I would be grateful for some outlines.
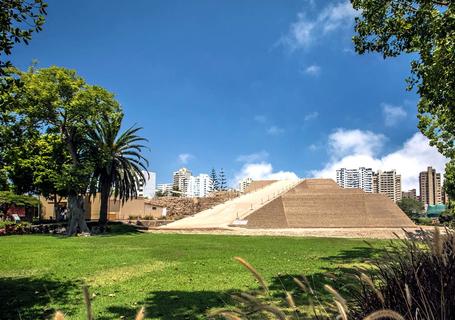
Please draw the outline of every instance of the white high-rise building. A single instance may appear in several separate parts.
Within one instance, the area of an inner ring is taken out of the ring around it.
[[[211,179],[208,174],[200,174],[197,176],[191,176],[188,180],[186,196],[191,197],[206,197],[212,190],[212,183]]]
[[[187,194],[188,192],[188,185],[190,178],[192,175],[191,171],[186,168],[182,168],[177,171],[173,173],[173,187],[183,194]]]
[[[240,180],[239,185],[239,191],[243,193],[249,185],[253,182],[252,178],[247,177]]]
[[[156,190],[156,174],[155,172],[147,171],[142,171],[143,174],[145,178],[145,182],[140,184],[140,186],[138,192],[138,196],[141,197],[148,198],[152,198],[155,196]]]
[[[359,188],[365,191],[366,192],[372,193],[373,191],[373,172],[371,168],[360,167],[358,170],[359,172]]]
[[[173,190],[173,183],[166,183],[162,184],[158,184],[157,187],[157,191],[160,191],[162,194],[167,195],[171,195]]]
[[[373,172],[371,168],[361,167],[357,169],[351,169],[341,168],[336,171],[337,179],[337,184],[343,188],[358,188],[370,193],[373,192]]]

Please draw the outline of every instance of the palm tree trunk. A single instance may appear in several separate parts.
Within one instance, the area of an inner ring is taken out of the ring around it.
[[[101,187],[100,194],[101,192],[100,199],[101,197],[100,209],[99,222],[102,226],[103,225],[107,224],[108,218],[108,205],[110,193],[111,186],[110,179],[105,177],[101,177]]]

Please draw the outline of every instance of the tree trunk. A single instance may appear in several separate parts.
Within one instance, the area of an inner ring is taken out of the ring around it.
[[[54,194],[53,204],[54,208],[54,217],[57,222],[59,219],[58,205],[57,196],[58,195]]]
[[[100,199],[100,207],[99,222],[102,226],[103,225],[107,224],[108,218],[108,205],[111,185],[109,179],[103,178],[101,178]]]
[[[84,197],[79,195],[71,195],[68,197],[69,223],[67,233],[69,235],[74,235],[78,233],[91,233],[86,223],[85,218]]]

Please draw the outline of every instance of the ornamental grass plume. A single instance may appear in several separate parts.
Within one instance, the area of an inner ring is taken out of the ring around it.
[[[342,287],[349,288],[349,293],[342,295],[333,286],[326,284],[322,287],[330,294],[330,300],[326,299],[312,287],[306,277],[292,277],[293,282],[306,298],[304,304],[298,305],[293,297],[286,289],[281,300],[266,287],[264,279],[256,269],[244,259],[238,257],[234,258],[239,262],[253,275],[267,295],[243,292],[231,295],[236,303],[236,309],[214,311],[210,315],[227,319],[282,319],[293,320],[310,318],[314,319],[371,320],[383,319],[402,320],[455,320],[455,231],[450,229],[436,229],[431,232],[421,230],[416,234],[405,232],[406,238],[391,241],[389,245],[379,257],[374,257],[368,269],[354,269],[354,275],[349,282],[340,278]]]

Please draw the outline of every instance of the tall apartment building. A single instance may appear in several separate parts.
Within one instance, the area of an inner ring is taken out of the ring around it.
[[[343,188],[358,188],[370,193],[373,192],[372,180],[373,172],[371,168],[361,167],[357,169],[351,169],[341,168],[336,171],[337,177],[337,184]]]
[[[189,197],[206,197],[212,190],[212,181],[208,174],[200,174],[197,176],[191,176],[188,181],[187,190],[185,195]]]
[[[247,177],[240,180],[239,185],[239,191],[243,193],[249,185],[253,182],[252,178]]]
[[[138,194],[139,197],[149,198],[153,198],[155,196],[156,190],[156,174],[155,172],[147,171],[142,171],[143,174],[145,178],[145,180],[143,183],[141,182],[139,187]]]
[[[373,193],[379,193],[387,195],[389,198],[395,202],[401,200],[402,196],[401,179],[401,175],[397,174],[396,170],[384,171],[378,170],[378,172],[373,174],[372,185]]]
[[[441,178],[441,174],[436,172],[436,170],[431,167],[427,167],[427,171],[421,172],[420,171],[419,178],[420,198],[422,203],[429,205],[441,204],[442,202]]]
[[[192,175],[191,171],[186,168],[182,168],[177,171],[173,173],[173,187],[184,194],[187,194],[188,188],[188,184],[189,180]]]
[[[418,199],[416,189],[412,189],[408,191],[403,191],[402,194],[402,199],[406,198],[410,198],[411,199],[416,200]]]

